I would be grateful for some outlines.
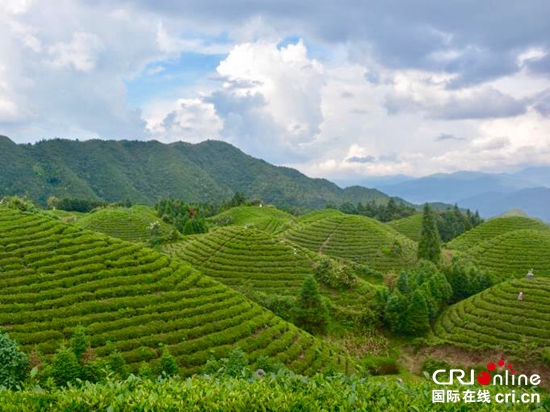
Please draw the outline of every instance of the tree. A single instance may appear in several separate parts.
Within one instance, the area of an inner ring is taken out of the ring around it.
[[[430,330],[429,317],[429,311],[425,296],[424,295],[421,290],[416,290],[413,294],[411,303],[402,320],[403,323],[402,328],[403,333],[414,336],[421,336],[425,334]]]
[[[10,339],[6,333],[0,331],[0,387],[13,388],[24,380],[27,370],[29,364],[29,360],[26,354],[21,351],[16,341]]]
[[[296,313],[296,320],[297,324],[310,333],[324,333],[328,322],[328,310],[322,299],[319,291],[319,287],[313,276],[308,276],[304,281],[299,295]]]
[[[401,333],[402,324],[401,319],[407,309],[407,299],[402,295],[398,289],[395,289],[388,298],[384,310],[384,322],[390,329],[394,333]]]
[[[59,199],[58,198],[54,196],[50,196],[47,200],[47,206],[51,209],[55,210],[57,207],[59,203]]]
[[[80,324],[75,328],[70,344],[70,346],[76,357],[78,361],[82,364],[82,359],[83,355],[86,351],[90,345],[85,332],[85,328]]]
[[[77,379],[82,378],[83,370],[74,352],[69,348],[61,347],[53,357],[51,363],[51,375],[58,386],[64,386],[70,383],[75,383]]]
[[[437,263],[440,261],[441,256],[440,239],[434,216],[428,202],[424,206],[422,223],[421,236],[418,248],[418,259],[425,259]]]

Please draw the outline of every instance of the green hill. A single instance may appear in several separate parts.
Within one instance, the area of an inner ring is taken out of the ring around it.
[[[333,210],[322,210],[304,216],[298,219],[296,223],[283,233],[283,237],[301,246],[316,252],[365,264],[382,271],[397,270],[403,267],[411,266],[416,261],[416,243],[380,222],[363,216],[349,215]]]
[[[189,236],[185,241],[166,245],[164,251],[193,265],[207,275],[242,292],[261,292],[271,295],[294,297],[298,295],[305,277],[314,273],[315,254],[287,243],[264,232],[253,228],[226,227],[204,235]],[[324,287],[320,289],[332,304],[343,310],[361,310],[374,303],[375,287],[360,279],[352,289],[345,291],[338,291]]]
[[[416,214],[411,216],[387,222],[386,224],[393,229],[402,234],[406,236],[412,240],[418,242],[420,239],[420,235],[422,227],[422,214]]]
[[[130,208],[108,208],[95,210],[77,219],[76,224],[81,227],[106,234],[110,236],[133,242],[146,242],[150,237],[149,226],[155,222],[159,222],[161,234],[170,232],[173,228],[161,220],[153,209],[145,206],[134,206]]]
[[[179,142],[166,145],[156,141],[108,141],[94,140],[80,141],[56,139],[43,141],[30,145],[17,145],[6,137],[0,137],[0,195],[28,195],[31,199],[45,206],[48,196],[85,198],[113,202],[128,198],[133,202],[151,205],[160,199],[171,196],[188,202],[217,201],[230,198],[236,191],[243,192],[250,198],[260,198],[265,202],[279,206],[295,206],[307,208],[323,208],[327,203],[338,204],[345,202],[387,201],[388,197],[377,190],[358,187],[343,189],[325,179],[312,179],[293,169],[275,166],[247,155],[230,144],[218,141],[207,141],[197,144]]]
[[[48,356],[69,338],[78,323],[85,326],[96,355],[101,358],[108,354],[110,341],[135,371],[140,362],[153,360],[159,356],[159,344],[165,344],[187,375],[199,372],[211,355],[225,355],[235,346],[241,347],[253,362],[261,355],[275,357],[297,372],[310,373],[325,369],[343,370],[348,367],[347,359],[339,355],[327,345],[250,301],[235,291],[203,275],[191,267],[148,248],[78,228],[41,213],[34,214],[0,206],[0,328],[7,331],[27,351],[34,349]]]
[[[458,303],[447,309],[438,320],[435,325],[434,330],[437,336],[457,345],[477,350],[485,346],[497,349],[517,349],[521,346],[532,344],[539,347],[550,347],[550,278],[536,278],[532,281],[522,280],[511,280],[492,287],[483,292]],[[524,301],[518,301],[518,295],[520,291],[524,292]]]
[[[544,230],[549,230],[550,227],[541,221],[520,216],[505,216],[491,219],[457,237],[447,244],[447,247],[451,249],[466,250],[475,246],[483,242],[505,233],[517,230],[527,229]]]
[[[274,207],[242,206],[240,207],[234,207],[215,216],[209,219],[209,221],[219,226],[230,226],[253,227],[272,234],[278,233],[282,231],[294,220],[294,216],[291,215]]]
[[[525,275],[529,269],[533,268],[536,275],[546,276],[550,276],[550,230],[533,230],[525,229],[504,233],[480,244],[465,252],[480,268],[489,270],[497,275],[506,277],[511,276],[519,277]]]

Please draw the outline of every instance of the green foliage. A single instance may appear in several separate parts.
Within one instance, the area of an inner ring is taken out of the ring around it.
[[[322,261],[315,266],[315,278],[320,282],[332,288],[343,288],[350,289],[357,281],[353,268],[345,263],[331,259],[325,259],[320,260]]]
[[[435,215],[436,223],[438,231],[443,242],[448,242],[467,231],[477,226],[483,222],[478,212],[473,213],[468,209],[464,212],[456,206],[442,211],[432,210]],[[416,214],[411,216],[391,221],[386,224],[414,241],[420,241],[422,226],[422,214]]]
[[[534,230],[549,231],[550,227],[546,224],[537,220],[520,216],[507,216],[490,219],[471,230],[458,237],[448,244],[447,247],[454,249],[465,251],[503,234],[519,230],[524,230],[529,229]]]
[[[416,244],[409,239],[390,228],[386,225],[368,217],[348,215],[332,210],[324,210],[311,213],[297,219],[296,223],[282,234],[284,238],[312,251],[330,256],[368,265],[374,269],[385,272],[413,266],[416,260]]]
[[[144,242],[160,243],[174,231],[173,227],[159,219],[154,210],[148,207],[140,205],[137,205],[130,208],[120,207],[112,207],[102,208],[81,216],[77,220],[76,224],[81,227],[106,234],[113,237],[133,242]]]
[[[550,276],[550,230],[542,230],[522,229],[509,231],[478,244],[464,253],[465,257],[473,262],[479,269],[489,272],[498,278],[506,279],[512,276],[519,277],[525,277],[529,269],[533,269],[535,276]]]
[[[475,264],[458,256],[453,258],[452,264],[448,267],[444,267],[444,272],[447,279],[452,288],[453,293],[451,298],[451,302],[456,302],[467,298],[481,292],[491,286],[494,282],[491,275],[485,271],[480,270]]]
[[[0,331],[0,387],[13,388],[21,383],[25,379],[29,362],[27,355],[21,351],[17,342],[9,338],[8,334]]]
[[[229,354],[227,358],[222,358],[217,360],[213,358],[210,358],[205,368],[205,373],[217,376],[240,377],[250,376],[251,373],[248,367],[248,360],[244,351],[238,347],[235,347]]]
[[[416,336],[423,336],[430,330],[430,326],[429,322],[430,314],[427,303],[427,300],[422,290],[418,289],[413,292],[411,302],[404,314],[401,321],[401,332],[407,335]]]
[[[104,366],[112,352],[109,341],[132,370],[137,370],[142,362],[154,363],[158,356],[159,343],[167,344],[185,376],[201,372],[211,352],[223,355],[228,347],[238,346],[256,358],[263,355],[279,359],[297,372],[311,373],[322,367],[342,371],[353,369],[353,363],[348,361],[342,352],[332,351],[319,339],[309,339],[309,335],[226,286],[203,275],[185,263],[142,246],[80,229],[43,213],[31,213],[0,205],[0,264],[2,271],[0,282],[0,325],[8,325],[25,352],[36,351],[49,360],[67,337],[67,332],[75,329],[80,323],[85,329],[92,350],[84,352],[82,378],[94,381],[103,378],[102,369],[120,370]],[[297,292],[304,275],[298,274]],[[256,269],[265,280],[261,267]]]
[[[387,299],[384,311],[384,321],[393,333],[414,336],[423,336],[430,330],[430,322],[435,319],[446,301],[450,299],[453,293],[452,288],[446,278],[433,263],[426,261],[420,261],[415,268],[401,272],[394,288]]]
[[[497,284],[477,294],[455,304],[446,309],[434,324],[434,332],[438,337],[451,344],[472,350],[489,349],[497,349],[510,354],[515,354],[523,359],[532,359],[539,353],[539,349],[547,347],[550,340],[550,278],[539,277],[529,281],[524,279],[520,280],[515,279]],[[518,295],[520,291],[524,292],[524,301],[518,301]]]
[[[295,318],[297,325],[312,333],[324,333],[328,322],[328,310],[320,294],[318,285],[313,276],[307,276],[304,282],[298,299]]]
[[[418,260],[423,259],[438,263],[441,257],[440,239],[434,216],[430,207],[426,202],[423,212],[422,228],[418,248]]]
[[[218,226],[226,226],[233,225],[243,227],[254,227],[260,230],[273,234],[278,234],[291,224],[293,216],[285,212],[274,207],[264,206],[242,206],[229,209],[208,219],[212,223]]]
[[[160,381],[144,380],[134,377],[123,382],[110,382],[44,391],[31,390],[0,392],[0,403],[7,411],[31,412],[47,410],[53,412],[78,411],[128,411],[132,410],[163,411],[223,411],[227,412],[260,411],[288,412],[293,411],[313,412],[322,411],[356,411],[391,412],[445,410],[450,412],[468,410],[486,412],[495,410],[495,403],[474,403],[466,407],[464,403],[450,404],[435,408],[432,399],[432,390],[441,388],[428,381],[402,381],[395,378],[367,379],[355,376],[351,377],[338,374],[314,376],[310,378],[287,373],[269,374],[260,379],[249,379],[225,377],[216,378],[195,376],[183,381],[177,378]],[[540,392],[541,405],[527,403],[503,404],[498,410],[529,411],[547,409],[550,405],[548,394]],[[516,399],[524,393],[535,394],[534,389],[516,388]],[[503,389],[490,385],[485,388],[493,397]]]
[[[36,211],[37,209],[33,202],[26,197],[10,196],[5,196],[0,199],[0,205],[12,208],[17,209],[24,212],[31,211]]]
[[[129,376],[130,371],[124,359],[119,351],[115,349],[110,353],[105,361],[105,366],[109,372],[113,373],[116,378],[121,379],[125,379]]]
[[[322,208],[328,203],[339,204],[348,201],[356,203],[380,199],[385,201],[388,197],[377,190],[358,187],[342,189],[335,184],[323,179],[311,179],[295,170],[284,167],[277,167],[247,155],[235,147],[221,141],[206,141],[195,145],[180,142],[167,145],[154,141],[132,141],[94,140],[82,142],[71,140],[54,139],[39,142],[33,145],[17,145],[5,137],[0,144],[0,191],[7,195],[28,195],[34,201],[44,205],[48,197],[88,199],[115,203],[127,197],[134,202],[152,205],[160,198],[174,197],[196,204],[202,202],[219,202],[234,197],[233,205],[241,203],[242,195],[250,199],[261,199],[267,203],[281,207]]]
[[[163,347],[162,354],[160,358],[159,371],[159,375],[161,374],[165,376],[174,376],[179,374],[179,368],[177,362],[166,347]]]
[[[87,213],[99,207],[107,206],[109,204],[107,202],[103,201],[87,199],[73,198],[69,198],[65,197],[55,203],[55,208],[61,210],[79,212],[83,213]]]
[[[82,363],[82,358],[84,354],[90,345],[89,341],[86,335],[85,327],[80,324],[75,328],[70,344],[70,348],[74,353],[79,363]]]
[[[416,213],[416,210],[411,206],[401,201],[397,201],[393,198],[389,197],[387,202],[377,201],[371,201],[364,204],[360,202],[354,205],[350,202],[347,202],[341,205],[339,209],[344,213],[349,214],[361,215],[378,220],[382,222],[388,222],[394,220],[411,216]]]
[[[52,358],[50,368],[48,375],[52,377],[58,386],[63,386],[76,383],[77,379],[81,379],[83,376],[83,370],[75,354],[71,348],[61,347]]]

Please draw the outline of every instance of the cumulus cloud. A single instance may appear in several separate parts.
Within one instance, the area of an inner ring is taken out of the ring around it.
[[[444,171],[506,168],[532,157],[548,163],[550,142],[550,27],[547,23],[550,2],[532,0],[519,7],[507,0],[496,9],[488,4],[451,1],[438,4],[424,0],[393,2],[354,2],[336,5],[325,0],[318,2],[203,1],[196,2],[137,0],[133,2],[65,0],[52,4],[27,0],[0,1],[0,23],[4,29],[0,41],[0,132],[23,142],[48,137],[154,138],[166,142],[181,140],[195,142],[215,137],[232,143],[249,153],[275,163],[293,166],[312,175],[326,177],[376,175],[402,173],[416,175]],[[185,53],[216,58],[194,78],[190,74],[196,68],[177,63]]]

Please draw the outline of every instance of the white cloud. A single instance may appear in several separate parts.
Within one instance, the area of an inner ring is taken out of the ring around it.
[[[51,64],[56,68],[72,67],[76,70],[84,72],[88,72],[95,68],[100,53],[103,49],[103,44],[100,38],[92,33],[78,32],[73,35],[71,42],[59,42],[49,47],[48,51],[51,56]]]

